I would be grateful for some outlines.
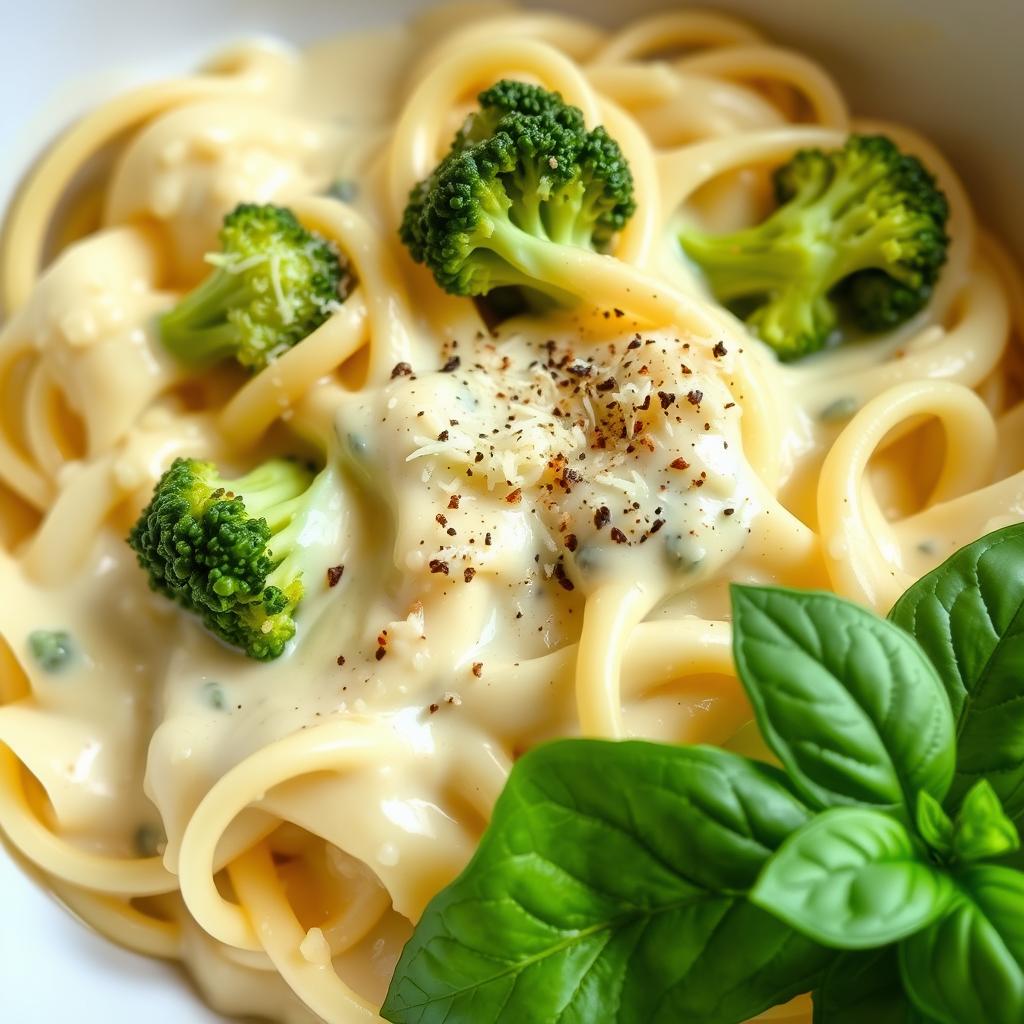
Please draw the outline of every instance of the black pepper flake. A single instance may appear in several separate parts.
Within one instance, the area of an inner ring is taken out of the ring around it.
[[[336,660],[337,666],[344,666],[346,660],[344,655],[339,655]]]
[[[554,568],[553,574],[555,579],[564,590],[572,592],[575,588],[573,582],[566,574],[563,563],[559,561]]]
[[[452,355],[441,368],[441,372],[446,372],[444,373],[452,372],[460,367],[461,363],[461,358],[457,355]]]
[[[453,537],[456,536],[457,532],[454,527],[447,527],[446,534]]]
[[[478,451],[475,455],[474,461],[477,463],[481,462],[484,458],[484,454]]]
[[[428,564],[429,569],[432,574],[441,574],[448,575],[449,571],[449,566],[447,562],[439,559],[433,559]]]
[[[467,567],[464,571],[463,576],[464,582],[468,584],[472,581],[476,574],[476,569],[472,567]]]
[[[575,534],[571,533],[565,537],[564,543],[567,549],[571,552],[575,552],[578,545],[578,540]]]
[[[444,442],[449,440],[449,431],[446,429],[440,432],[437,438],[438,441]]]
[[[703,398],[703,391],[694,389],[687,393],[687,401],[694,406],[698,406]]]
[[[611,518],[611,512],[607,506],[601,506],[595,511],[594,518],[595,527],[599,530],[609,523]]]
[[[653,522],[649,531],[649,534],[655,534],[660,531],[665,524],[665,520],[659,518]]]
[[[677,470],[685,470],[689,468],[689,463],[681,457],[678,457],[670,463],[670,468]]]
[[[627,541],[626,535],[617,527],[613,527],[610,533],[611,538],[615,543],[620,544],[626,543]]]
[[[406,362],[399,362],[394,367],[391,373],[391,380],[401,376],[410,376],[412,373],[412,368],[410,364]]]
[[[482,675],[483,667],[483,662],[477,662],[472,664],[472,674],[479,679]]]
[[[375,655],[375,659],[380,662],[385,656],[387,652],[385,647],[381,646],[376,649]]]
[[[442,513],[438,513],[435,517],[436,522],[443,527],[447,525],[447,519]]]
[[[618,318],[622,318],[625,314],[622,310],[618,308],[614,308],[613,311],[614,315]]]
[[[431,715],[435,714],[439,709],[439,704],[433,703],[429,705],[428,711]]]
[[[730,507],[723,509],[723,514],[727,516],[732,516],[735,512],[735,508]]]
[[[567,367],[567,372],[579,377],[587,377],[592,374],[594,368],[592,364],[579,362],[575,362]]]
[[[727,350],[723,342],[718,340],[711,351],[715,358],[722,358],[727,354]]]
[[[676,395],[673,393],[663,391],[659,391],[658,396],[663,410],[669,408],[676,400]]]
[[[519,504],[522,498],[522,488],[516,488],[505,496],[505,500],[510,504]]]
[[[460,495],[454,493],[449,499],[448,506],[447,506],[450,510],[459,508]]]
[[[612,376],[602,381],[596,385],[596,390],[600,392],[606,392],[614,390],[616,386],[616,381]]]
[[[336,586],[341,579],[344,571],[344,565],[330,566],[326,571],[326,576],[329,588]]]
[[[724,409],[730,409],[734,407],[735,407],[736,403],[734,402],[729,402],[724,405]]]
[[[492,542],[492,537],[491,532],[487,531],[485,534],[484,542],[486,546],[490,546]]]

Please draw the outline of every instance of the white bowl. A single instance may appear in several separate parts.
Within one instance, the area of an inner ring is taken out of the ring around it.
[[[988,0],[982,5],[956,0],[861,0],[857,2],[790,0],[705,0],[702,5],[744,15],[783,41],[809,52],[837,77],[858,113],[903,120],[925,131],[956,161],[985,220],[1024,256],[1024,136],[1018,104],[1024,96],[1024,67],[1019,52],[1024,33],[1024,5],[1018,0]],[[0,70],[0,153],[0,202],[5,204],[23,171],[47,140],[85,108],[128,87],[190,68],[198,59],[239,38],[266,34],[301,42],[349,29],[383,23],[426,5],[422,0],[243,0],[176,0],[172,4],[127,0],[75,3],[64,0],[36,0],[4,16],[5,55]],[[165,1024],[201,1024],[223,1020],[205,1009],[175,970],[115,948],[82,928],[22,873],[0,846],[0,891],[3,901],[0,930],[0,1017],[11,1024],[53,1024],[60,1021]],[[658,0],[566,0],[548,5],[614,23],[626,8],[632,15],[669,6]]]

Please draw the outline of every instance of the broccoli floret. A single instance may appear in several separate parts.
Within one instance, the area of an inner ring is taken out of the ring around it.
[[[206,256],[215,269],[202,283],[159,319],[162,342],[182,362],[203,367],[232,356],[249,370],[258,370],[307,336],[326,319],[344,298],[347,276],[335,245],[303,227],[289,209],[272,205],[241,204],[225,217],[219,236],[222,252]]]
[[[684,251],[700,266],[716,299],[748,310],[746,321],[785,361],[799,358],[824,347],[844,316],[857,328],[870,332],[890,328],[908,319],[926,304],[946,258],[948,205],[935,180],[917,158],[901,153],[886,137],[854,135],[837,151],[802,150],[773,176],[778,208],[758,226],[721,236],[685,231],[680,238]]]
[[[481,111],[470,118],[439,167],[412,190],[400,234],[414,259],[427,265],[443,289],[457,295],[483,295],[500,286],[520,286],[565,301],[565,293],[550,283],[550,270],[563,256],[562,245],[604,250],[634,212],[633,183],[629,167],[617,143],[600,127],[586,131],[581,111],[566,104],[557,93],[505,80],[480,95]]]
[[[558,93],[551,92],[537,85],[507,79],[502,80],[478,95],[479,109],[470,114],[453,142],[452,150],[462,150],[493,136],[502,117],[512,112],[528,116],[550,115],[564,127],[579,132],[585,132],[583,115],[579,108],[566,104]]]
[[[179,457],[158,481],[151,500],[127,538],[148,576],[151,587],[200,616],[212,633],[258,660],[277,658],[296,631],[293,615],[305,592],[302,580],[304,547],[299,541],[312,519],[320,515],[326,502],[326,470],[317,476],[298,462],[274,458],[238,480],[223,480],[212,463]]]

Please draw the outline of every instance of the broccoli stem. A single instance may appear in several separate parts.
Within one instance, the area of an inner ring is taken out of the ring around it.
[[[222,486],[230,493],[242,497],[247,511],[251,516],[264,518],[276,538],[293,520],[298,510],[306,504],[307,495],[311,496],[311,475],[308,469],[299,463],[278,459],[266,463],[237,480],[222,482]]]
[[[554,244],[547,240],[535,238],[520,230],[506,218],[490,218],[490,235],[476,239],[476,245],[490,249],[490,253],[478,250],[475,260],[486,259],[493,267],[493,286],[508,285],[527,286],[552,297],[561,305],[567,305],[575,298],[582,298],[601,308],[617,307],[630,314],[652,323],[674,323],[679,329],[707,333],[718,328],[717,321],[707,315],[698,304],[676,294],[632,265],[581,246]],[[510,264],[519,274],[507,272]]]
[[[583,186],[578,182],[560,189],[545,206],[545,221],[547,237],[560,244],[586,246],[592,230],[593,218],[580,216],[583,212]]]
[[[228,312],[233,308],[244,306],[250,299],[248,282],[243,274],[220,266],[174,307],[160,318],[161,336],[166,347],[181,361],[194,365],[213,363],[232,354],[239,344],[239,329],[228,320]]]
[[[514,212],[515,224],[524,231],[542,238],[549,237],[541,213],[542,197],[547,193],[531,164],[518,169],[508,180],[506,187],[511,204],[510,210]]]
[[[332,492],[336,492],[336,483],[332,479],[331,468],[323,469],[310,484],[307,478],[301,494],[277,507],[286,512],[288,518],[277,527],[268,519],[273,535],[269,545],[273,557],[277,564],[267,579],[268,584],[286,589],[290,581],[301,578],[308,567],[307,551],[311,543],[319,540],[322,531],[319,527],[332,510]]]
[[[723,235],[686,233],[681,241],[687,254],[699,264],[716,296],[723,301],[776,291],[798,282],[827,282],[832,276],[836,253],[834,245],[818,227],[828,230],[828,221],[803,210],[792,217],[785,208],[758,226]]]

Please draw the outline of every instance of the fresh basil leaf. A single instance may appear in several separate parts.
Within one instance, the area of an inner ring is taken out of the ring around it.
[[[943,919],[900,944],[901,972],[906,990],[917,1005],[941,1024],[1020,1024],[1024,1015],[1024,874],[1000,866],[978,865],[966,869],[957,877],[963,894]]]
[[[895,605],[888,618],[914,635],[937,669],[947,691],[957,721],[958,749],[956,775],[945,803],[955,812],[968,789],[980,777],[989,777],[1007,814],[1016,821],[1024,817],[1024,523],[993,532],[961,550],[909,589]]]
[[[1004,855],[998,859],[998,863],[1003,866],[1024,872],[1024,848],[1018,848],[1018,849]]]
[[[966,861],[996,858],[1019,849],[1021,844],[1016,826],[1005,814],[998,797],[988,780],[982,779],[968,791],[957,818],[953,838],[953,850],[959,860]]]
[[[863,949],[894,942],[930,924],[946,910],[957,893],[952,878],[921,858],[907,829],[897,819],[876,810],[852,808],[836,808],[823,812],[789,838],[768,861],[750,893],[750,901],[773,914],[810,939],[840,949]]]
[[[915,822],[918,832],[921,837],[931,849],[944,856],[952,855],[954,824],[939,802],[926,791],[918,794]]]
[[[763,733],[798,788],[817,807],[857,804],[897,811],[911,822],[919,790],[943,799],[952,776],[955,754],[952,715],[936,672],[919,648],[903,631],[858,606],[830,594],[733,585],[732,595],[735,662]]]
[[[713,748],[566,739],[534,750],[517,762],[474,858],[459,878],[432,900],[402,954],[381,1013],[395,1024],[593,1024],[673,1024],[680,1020],[733,1024],[812,987],[833,956],[746,901],[744,896],[769,854],[810,815],[781,772]]]
[[[813,994],[814,1010],[813,1024],[928,1024],[932,1023],[911,1002],[904,991],[900,974],[897,947],[887,946],[877,950],[842,953],[825,973],[820,986]]]

